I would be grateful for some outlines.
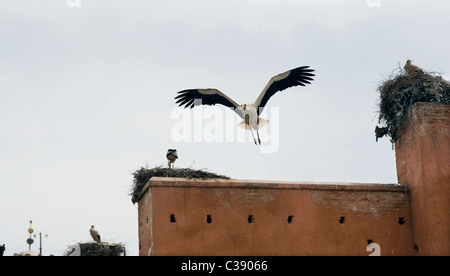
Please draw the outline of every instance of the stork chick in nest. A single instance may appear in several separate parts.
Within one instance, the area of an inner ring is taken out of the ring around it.
[[[404,68],[408,75],[412,77],[416,77],[420,75],[424,74],[423,70],[418,66],[411,63],[411,60],[407,60],[406,64],[405,64]]]
[[[168,160],[168,164],[169,168],[173,168],[174,167],[174,163],[177,158],[178,160],[177,150],[175,149],[168,149],[166,156],[166,157]]]

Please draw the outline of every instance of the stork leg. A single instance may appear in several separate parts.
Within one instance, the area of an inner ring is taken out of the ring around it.
[[[253,130],[250,126],[250,130],[254,141],[255,145],[257,145],[257,142],[255,138],[253,132]]]
[[[259,145],[261,144],[261,141],[260,141],[258,129],[255,131],[257,132],[257,136]]]

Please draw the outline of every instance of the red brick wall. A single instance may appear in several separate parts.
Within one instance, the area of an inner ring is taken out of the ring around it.
[[[170,178],[151,178],[149,190],[139,202],[139,226],[140,255],[342,255],[369,255],[367,248],[368,242],[372,241],[380,245],[382,255],[414,255],[412,240],[409,200],[406,187],[397,185],[336,183],[273,182],[240,180],[211,180],[207,181]],[[249,217],[254,219],[249,224]]]
[[[414,242],[417,246],[419,255],[450,255],[450,110],[449,105],[425,103],[417,103],[410,109],[408,119],[403,126],[404,131],[399,139],[395,144],[398,180],[401,184],[407,185],[411,192],[411,207],[413,215]]]

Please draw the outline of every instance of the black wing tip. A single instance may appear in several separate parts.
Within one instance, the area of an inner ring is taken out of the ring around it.
[[[186,89],[188,90],[183,90],[176,93],[180,94],[178,95],[173,99],[177,100],[176,103],[180,107],[186,108],[190,108],[192,109],[195,105],[195,98],[194,100],[195,95],[191,93],[197,91],[197,89]]]
[[[190,99],[188,95],[187,90],[182,90],[184,91],[180,91],[176,93],[180,94],[173,98],[176,100],[176,104],[180,107],[182,107],[187,108],[190,101]]]
[[[186,92],[184,90],[182,91],[177,92],[178,95],[174,97],[174,99],[178,99],[182,98],[186,96]]]
[[[194,89],[186,89],[188,90],[183,90],[176,93],[178,94],[186,94],[192,91]]]
[[[196,92],[198,92],[198,89],[187,89],[177,92],[177,94],[184,95],[184,94],[188,94]]]
[[[315,72],[315,70],[313,69],[307,69],[311,66],[303,66],[298,68],[300,72],[302,79],[302,81],[309,80],[309,81],[313,81],[315,79],[311,78],[317,76],[311,72]],[[309,83],[308,81],[307,83]]]
[[[315,77],[315,74],[311,73],[315,71],[314,69],[307,69],[311,67],[309,66],[304,66],[293,69],[295,70],[299,73],[297,83],[299,84],[297,85],[305,86],[306,84],[310,84],[312,83],[310,82],[315,80],[311,77]]]
[[[297,70],[310,71],[314,71],[314,69],[310,69],[309,70],[310,66],[302,66],[297,68],[296,68],[293,70],[299,69]]]
[[[310,66],[300,66],[302,67],[298,67],[290,71],[294,71],[301,74],[303,76],[311,77],[315,76],[315,74],[311,73],[316,71],[314,69],[310,69],[309,70]]]
[[[192,97],[191,94],[196,91],[198,90],[196,89],[185,89],[187,90],[183,90],[176,93],[179,94],[175,97],[173,98],[179,101],[175,102],[177,103],[183,101],[183,99],[191,98]]]

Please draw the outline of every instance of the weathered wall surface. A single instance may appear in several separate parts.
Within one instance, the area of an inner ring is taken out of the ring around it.
[[[403,127],[403,133],[395,144],[398,180],[402,184],[407,185],[411,194],[411,206],[413,217],[414,242],[417,246],[419,255],[450,255],[450,110],[449,105],[426,103],[415,103],[409,111],[409,117]]]
[[[139,227],[140,255],[370,255],[366,250],[369,242],[380,244],[381,255],[413,255],[410,208],[406,187],[397,185],[334,183],[274,182],[239,180],[193,180],[170,178],[152,178],[148,184],[150,188],[139,203]]]

